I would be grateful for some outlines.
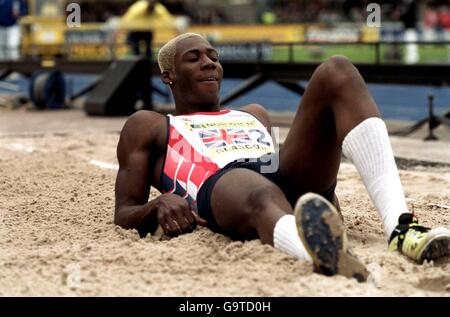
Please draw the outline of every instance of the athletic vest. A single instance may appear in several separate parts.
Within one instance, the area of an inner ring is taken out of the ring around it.
[[[258,119],[249,113],[227,109],[217,112],[199,112],[188,115],[182,115],[176,116],[168,115],[168,134],[167,149],[161,179],[161,185],[163,193],[175,193],[186,199],[195,207],[198,192],[204,182],[218,170],[231,162],[242,159],[256,158],[268,153],[274,153],[274,147],[272,139],[268,131]]]

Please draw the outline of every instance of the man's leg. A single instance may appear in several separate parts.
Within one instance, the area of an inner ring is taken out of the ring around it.
[[[408,210],[385,124],[380,118],[377,107],[357,69],[345,57],[335,57],[318,67],[311,79],[303,97],[292,126],[280,154],[280,168],[284,181],[288,186],[285,191],[291,199],[306,191],[323,192],[335,183],[339,166],[341,151],[354,163],[382,220],[386,235],[392,241],[395,233],[401,237],[405,235],[413,221]],[[410,257],[420,261],[424,258],[422,251],[431,250],[427,256],[433,258],[448,254],[447,246],[450,240],[449,234],[439,230],[426,235],[410,234],[411,238],[420,237],[422,242],[405,244],[413,246],[415,250],[402,250],[402,240],[398,245],[402,252]],[[409,222],[403,230],[398,230],[399,221]],[[441,241],[431,245],[433,239]],[[399,219],[405,213],[404,220]]]
[[[279,249],[300,259],[311,261],[311,255],[314,256],[315,270],[327,275],[341,274],[350,278],[354,277],[363,282],[367,277],[367,272],[364,265],[349,252],[346,242],[345,231],[339,216],[329,203],[323,204],[311,194],[302,196],[303,200],[301,205],[295,207],[300,212],[294,217],[292,208],[281,189],[260,174],[251,170],[237,168],[226,173],[217,181],[212,192],[211,201],[212,212],[219,228],[226,234],[234,238],[246,239],[259,237],[263,243],[268,243]],[[316,221],[312,221],[315,215],[333,216],[337,217],[336,221],[339,226],[324,226]],[[302,238],[306,245],[301,241],[298,233],[302,233],[302,229],[313,234]],[[323,207],[320,214],[309,208],[318,206],[318,202]],[[297,229],[302,219],[307,221]],[[321,246],[310,242],[320,241]],[[321,249],[318,253],[315,249],[318,245]]]
[[[320,65],[311,78],[303,96],[291,128],[281,150],[280,157],[280,168],[285,181],[292,189],[294,194],[310,191],[319,192],[326,191],[335,183],[340,163],[342,141],[348,132],[364,120],[370,117],[379,117],[379,112],[359,73],[353,65],[344,57],[334,57]]]
[[[254,239],[259,237],[263,243],[270,244],[283,251],[304,260],[312,260],[299,239],[292,208],[280,188],[259,174],[249,169],[237,168],[222,175],[213,188],[211,196],[211,209],[216,222],[221,231],[235,239]]]
[[[306,191],[323,192],[335,183],[339,167],[341,154],[341,147],[349,134],[354,134],[355,129],[360,130],[362,135],[350,141],[353,152],[347,150],[346,155],[351,160],[359,156],[364,156],[368,164],[355,164],[362,176],[365,184],[381,216],[388,235],[392,232],[398,221],[400,214],[407,211],[406,205],[385,126],[379,117],[378,109],[365,84],[363,79],[355,67],[344,57],[335,57],[318,67],[311,79],[303,97],[292,126],[281,151],[280,166],[282,174],[294,191],[293,196],[296,196],[298,190],[302,192]],[[385,185],[391,189],[383,191],[388,197],[381,197],[377,194],[371,195],[378,190],[371,185],[379,179],[386,179]]]

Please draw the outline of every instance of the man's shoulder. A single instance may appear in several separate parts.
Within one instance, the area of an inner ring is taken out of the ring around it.
[[[122,136],[128,138],[132,139],[137,142],[144,141],[142,140],[150,141],[153,139],[158,137],[162,132],[166,131],[166,117],[159,113],[152,111],[144,110],[140,110],[129,117],[126,122],[122,130]]]
[[[254,116],[262,122],[266,127],[270,127],[271,126],[270,117],[268,112],[265,107],[259,104],[253,103],[252,104],[248,104],[240,108],[241,111],[247,112]]]
[[[144,125],[148,125],[149,121],[152,125],[162,120],[165,116],[159,113],[154,111],[144,110],[139,110],[127,118],[125,125],[127,126]]]
[[[248,110],[259,112],[267,112],[266,108],[263,105],[255,103],[250,103],[252,104],[248,104],[240,108],[241,109],[243,109],[245,111],[250,111]]]

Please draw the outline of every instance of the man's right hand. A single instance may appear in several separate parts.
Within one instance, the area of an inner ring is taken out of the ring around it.
[[[199,217],[192,209],[188,202],[180,196],[168,193],[170,194],[163,194],[159,196],[154,200],[157,205],[157,216],[158,222],[167,236],[174,237],[184,233],[188,233],[193,231],[196,228],[197,224],[205,225],[207,221]]]

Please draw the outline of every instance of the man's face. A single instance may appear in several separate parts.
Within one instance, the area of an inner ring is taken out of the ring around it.
[[[177,90],[179,96],[185,99],[187,103],[195,106],[206,107],[216,105],[219,103],[220,86],[223,75],[223,70],[218,58],[218,52],[205,40],[199,37],[189,37],[177,43],[177,47],[174,64],[175,84],[174,90]]]

